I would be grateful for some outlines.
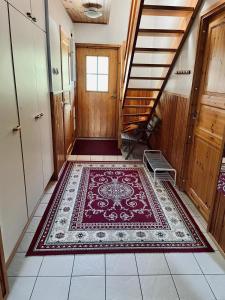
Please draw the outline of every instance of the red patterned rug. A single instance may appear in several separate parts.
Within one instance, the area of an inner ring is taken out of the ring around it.
[[[54,255],[58,254],[132,252],[202,252],[213,251],[211,247],[172,186],[168,182],[160,183],[155,187],[152,182],[151,175],[146,171],[141,163],[132,162],[68,162],[49,203],[28,251],[27,255]]]

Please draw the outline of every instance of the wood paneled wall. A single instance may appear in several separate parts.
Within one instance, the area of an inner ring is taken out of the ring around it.
[[[225,196],[223,193],[219,192],[217,192],[215,202],[215,207],[212,216],[210,231],[220,246],[223,250],[225,253]]]
[[[182,189],[184,188],[184,169],[186,144],[187,130],[188,119],[189,103],[189,98],[180,95],[164,92],[161,98],[159,105],[157,109],[157,113],[160,117],[162,121],[159,130],[157,130],[150,140],[150,144],[153,149],[158,149],[162,150],[166,158],[177,171],[177,182],[178,186]]]

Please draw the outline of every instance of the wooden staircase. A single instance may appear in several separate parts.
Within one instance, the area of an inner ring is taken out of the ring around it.
[[[163,91],[184,43],[198,11],[203,1],[201,0],[187,0],[185,6],[163,5],[155,5],[163,1],[149,0],[133,0],[131,9],[128,33],[124,58],[122,90],[122,117],[123,131],[127,131],[132,130],[137,127],[136,123],[148,121],[154,113]],[[180,0],[183,4],[186,1]]]

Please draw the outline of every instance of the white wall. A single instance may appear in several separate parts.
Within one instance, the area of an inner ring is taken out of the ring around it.
[[[131,0],[112,0],[111,3],[110,17],[109,24],[105,25],[106,24],[86,24],[74,23],[74,32],[75,42],[80,43],[85,43],[108,44],[120,44],[126,40],[130,12]]]
[[[195,60],[197,45],[199,28],[200,20],[200,15],[207,9],[212,5],[218,1],[216,0],[205,0],[204,4],[202,8],[199,12],[197,17],[193,25],[189,35],[184,45],[177,61],[175,65],[169,80],[166,86],[165,91],[180,94],[188,97],[190,96],[193,77],[194,68]],[[191,75],[179,75],[173,74],[178,70],[191,70]]]

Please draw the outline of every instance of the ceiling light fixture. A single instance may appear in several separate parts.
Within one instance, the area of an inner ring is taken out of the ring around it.
[[[101,11],[100,10],[102,7],[102,5],[97,3],[87,2],[89,3],[84,3],[83,6],[85,8],[84,13],[84,15],[90,18],[95,19],[101,17],[103,15]]]

